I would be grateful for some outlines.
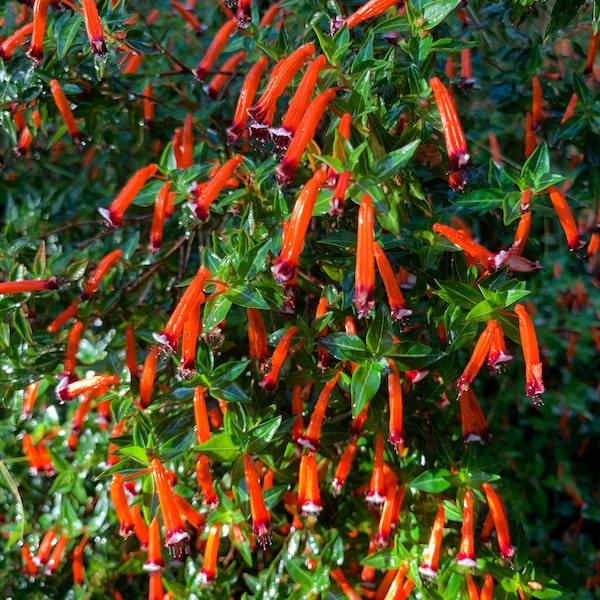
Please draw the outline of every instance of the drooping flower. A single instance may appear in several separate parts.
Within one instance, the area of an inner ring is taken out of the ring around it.
[[[407,308],[407,305],[390,263],[385,253],[378,243],[374,241],[373,246],[374,254],[378,269],[385,287],[392,316],[392,318],[402,323],[412,314],[411,310]]]
[[[241,62],[246,57],[246,53],[244,50],[240,50],[227,59],[223,64],[219,72],[214,76],[209,84],[206,88],[207,93],[211,99],[217,99],[221,91],[225,85],[231,78]]]
[[[193,72],[195,77],[200,81],[204,81],[217,58],[222,51],[233,33],[237,27],[236,19],[230,19],[219,29],[201,61]]]
[[[433,578],[437,577],[438,571],[438,564],[440,555],[445,519],[445,513],[443,505],[440,503],[438,506],[438,510],[431,533],[428,545],[423,554],[423,561],[418,570],[423,576]]]
[[[497,492],[492,488],[490,484],[486,482],[482,486],[492,516],[494,527],[496,530],[500,555],[505,559],[510,562],[515,553],[515,549],[511,544],[508,520],[504,506]]]
[[[85,25],[92,52],[95,58],[100,61],[104,61],[106,58],[107,50],[105,42],[104,33],[95,0],[82,0],[82,5]]]
[[[495,321],[491,321],[492,325],[492,338],[487,360],[487,366],[489,371],[494,374],[501,372],[505,364],[513,359],[512,355],[508,354],[505,343],[503,331],[499,324]]]
[[[374,306],[375,265],[374,250],[374,211],[371,198],[368,194],[364,194],[361,198],[358,216],[358,229],[355,277],[355,292],[354,303],[357,309],[358,317],[367,317]]]
[[[68,101],[60,84],[57,79],[51,79],[50,84],[50,88],[56,105],[64,121],[68,131],[75,145],[80,148],[82,147],[82,136],[77,125]]]
[[[259,368],[261,372],[270,365],[270,357],[268,353],[266,328],[260,310],[255,308],[247,308],[248,326],[249,356],[257,361]]]
[[[203,564],[201,571],[201,576],[203,584],[210,584],[214,582],[216,578],[216,573],[221,525],[212,525],[209,529],[204,551]]]
[[[343,19],[338,17],[331,21],[330,25],[331,29],[331,35],[335,34],[345,23],[349,30],[366,20],[379,15],[398,3],[397,0],[368,0],[365,4],[361,5],[353,14]]]
[[[362,596],[352,587],[346,578],[341,568],[338,567],[330,572],[331,577],[337,584],[345,595],[348,600],[361,600]]]
[[[14,294],[27,293],[41,291],[50,291],[59,289],[59,284],[56,278],[52,277],[51,278],[42,280],[32,280],[10,281],[0,283],[0,295]]]
[[[404,445],[403,432],[403,402],[402,387],[400,378],[400,374],[393,360],[389,359],[388,362],[390,369],[388,376],[389,423],[388,441],[394,446],[395,450],[399,453]]]
[[[260,545],[265,549],[271,544],[271,519],[270,514],[266,507],[255,464],[248,453],[243,453],[243,459],[244,471],[247,488],[249,496],[252,522],[254,535],[256,536]]]
[[[338,464],[331,484],[334,495],[336,495],[340,493],[349,474],[358,446],[358,439],[354,435],[350,440],[345,447],[341,458]]]
[[[149,545],[150,534],[149,529],[142,515],[140,507],[136,504],[131,508],[131,512],[134,528],[134,533],[139,542],[142,549],[147,549]],[[158,547],[160,547],[160,542],[158,539]]]
[[[148,248],[151,254],[158,252],[162,246],[163,229],[166,218],[168,202],[170,193],[171,186],[170,182],[165,182],[161,187],[157,195],[154,208],[153,219],[151,229],[150,240]]]
[[[40,380],[33,382],[27,386],[24,393],[22,413],[21,414],[21,418],[24,419],[30,418],[36,401],[40,382]]]
[[[398,489],[397,480],[393,479],[386,482],[387,487],[385,499],[381,513],[375,540],[378,547],[383,548],[387,547],[390,541],[392,526],[396,523],[405,492],[404,487]]]
[[[16,30],[15,32],[5,38],[0,45],[0,57],[5,63],[10,60],[14,51],[25,42],[27,38],[33,31],[34,27],[34,23],[30,22]]]
[[[51,575],[54,573],[61,561],[68,541],[68,537],[62,534],[58,539],[50,555],[44,571],[45,575]]]
[[[142,567],[144,571],[151,572],[161,572],[165,567],[165,563],[162,556],[158,515],[155,515],[151,521],[148,531],[147,559]]]
[[[386,485],[384,473],[384,444],[383,437],[377,432],[372,473],[366,496],[366,501],[371,504],[381,505],[385,502],[386,496]]]
[[[464,443],[479,442],[483,443],[489,439],[489,431],[485,416],[477,399],[471,387],[459,394],[460,414],[461,418],[462,434]]]
[[[514,309],[519,321],[519,328],[525,363],[526,393],[532,400],[535,406],[540,406],[542,402],[541,396],[545,390],[542,377],[542,365],[539,358],[539,352],[535,330],[533,323],[529,315],[524,306],[517,304]]]
[[[181,360],[178,369],[179,374],[183,378],[189,378],[195,373],[196,351],[199,332],[201,334],[201,303],[204,299],[203,294],[199,297],[199,301],[192,305],[186,319],[185,318],[182,334],[182,345],[181,343],[182,353]]]
[[[457,384],[459,395],[468,389],[487,358],[491,346],[494,329],[494,325],[495,321],[489,321],[478,339],[470,359],[463,372],[459,378]]]
[[[297,331],[297,326],[291,326],[281,337],[273,353],[271,360],[271,369],[263,378],[260,383],[260,386],[267,391],[272,393],[276,388],[279,374],[288,354],[292,339]]]
[[[85,546],[88,540],[89,539],[87,535],[84,535],[80,543],[74,548],[72,558],[73,581],[76,586],[82,586],[84,582],[83,552]]]
[[[537,76],[532,76],[532,109],[531,113],[532,117],[532,127],[534,132],[536,132],[541,128],[542,116],[542,90],[540,82]]]
[[[35,0],[33,7],[33,27],[30,47],[26,53],[28,57],[32,59],[34,66],[37,67],[43,58],[43,42],[45,33],[48,9],[49,4],[49,0]]]
[[[314,452],[310,452],[301,456],[299,471],[298,496],[298,505],[304,515],[311,515],[315,516],[319,514],[323,507],[321,499],[318,479],[316,458]]]
[[[476,564],[474,541],[474,524],[473,501],[473,495],[471,490],[466,489],[464,493],[461,535],[461,542],[459,550],[456,556],[456,561],[458,565],[465,567],[474,568]]]
[[[247,29],[252,23],[252,5],[251,0],[237,0],[236,19],[239,29]]]
[[[120,535],[125,538],[127,538],[133,533],[134,529],[133,517],[132,517],[125,492],[122,475],[118,473],[115,473],[111,481],[110,488],[110,495],[120,523]]]
[[[208,456],[204,455],[200,455],[196,462],[196,476],[203,498],[203,504],[211,509],[215,508],[219,503],[219,498],[215,490],[210,468],[210,460]]]
[[[200,35],[206,31],[206,25],[202,24],[196,17],[189,8],[186,7],[181,3],[175,0],[171,0],[171,6],[176,9],[186,22],[191,25],[196,35]]]
[[[548,188],[550,198],[558,217],[566,237],[569,248],[572,252],[577,252],[582,248],[584,244],[579,235],[579,232],[571,210],[563,193],[556,186],[552,186]]]
[[[82,379],[69,382],[67,378],[62,378],[59,382],[56,388],[56,396],[61,401],[70,401],[74,399],[79,395],[91,391],[98,391],[109,386],[119,384],[120,377],[116,375],[101,374],[92,376]]]

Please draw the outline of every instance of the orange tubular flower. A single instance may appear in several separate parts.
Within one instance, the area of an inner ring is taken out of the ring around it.
[[[120,248],[109,253],[101,260],[93,273],[86,281],[84,285],[84,289],[81,295],[81,300],[86,300],[97,290],[100,283],[107,274],[110,269],[122,256],[122,251]]]
[[[0,283],[0,295],[14,294],[27,293],[41,291],[56,290],[59,288],[59,284],[56,278],[53,277],[45,280],[33,280],[11,281]]]
[[[163,229],[166,216],[167,205],[171,186],[170,182],[165,182],[161,187],[157,195],[155,203],[150,239],[148,248],[151,254],[154,254],[160,250],[162,246]]]
[[[320,494],[317,470],[317,465],[316,458],[313,452],[308,452],[310,453],[302,455],[299,470],[298,497],[298,504],[304,516],[312,515],[317,516],[323,508]]]
[[[216,578],[216,573],[218,554],[221,525],[212,525],[209,529],[204,553],[203,564],[201,571],[201,579],[204,584],[210,584],[214,582]]]
[[[29,548],[25,544],[21,548],[21,553],[23,560],[25,563],[28,574],[32,576],[36,576],[39,572],[39,569],[31,555]]]
[[[177,161],[177,167],[183,169],[191,167],[193,164],[193,113],[187,113],[183,128],[181,132],[181,156],[179,161]]]
[[[69,382],[67,378],[62,378],[56,387],[56,395],[59,401],[70,401],[74,399],[79,395],[90,391],[97,392],[109,386],[118,384],[120,380],[120,376],[112,375],[102,374],[93,376],[83,379]]]
[[[82,0],[82,5],[86,30],[91,47],[92,53],[97,60],[102,61],[106,59],[107,50],[104,38],[104,33],[95,0]]]
[[[484,583],[482,587],[480,595],[479,600],[492,600],[494,593],[494,581],[493,576],[489,573],[484,574]]]
[[[300,123],[305,112],[310,103],[310,98],[314,92],[316,83],[320,73],[326,63],[326,59],[324,55],[318,55],[315,60],[311,62],[302,78],[294,95],[289,102],[288,108],[285,114],[280,128],[271,130],[271,134],[277,148],[287,148]]]
[[[255,464],[248,453],[243,453],[244,472],[250,501],[251,516],[253,525],[253,532],[264,551],[272,542],[271,535],[271,521],[270,514],[266,507],[263,496]]]
[[[351,29],[366,20],[379,15],[398,3],[397,0],[369,0],[361,6],[351,15],[344,19],[338,17],[331,22],[331,33],[332,35],[345,24]]]
[[[113,201],[108,209],[102,208],[97,210],[106,220],[110,227],[120,227],[122,224],[123,214],[150,177],[154,175],[158,168],[156,164],[151,164],[136,171],[119,193]]]
[[[186,289],[167,322],[164,331],[160,334],[153,334],[158,343],[172,351],[176,350],[178,341],[183,329],[185,321],[189,312],[193,306],[201,301],[205,281],[210,277],[210,271],[202,265],[197,271],[195,277]]]
[[[321,344],[317,344],[318,357],[317,366],[323,371],[327,369],[330,359],[329,354]],[[327,297],[322,296],[319,301],[315,315],[316,319],[324,317],[328,311]],[[326,325],[317,335],[317,337],[322,337],[327,335],[328,331],[328,326]]]
[[[568,103],[564,113],[560,121],[561,125],[573,117],[575,113],[575,108],[578,102],[578,95],[575,93],[573,93]]]
[[[303,386],[299,384],[294,385],[292,389],[292,396],[291,401],[293,414],[297,415],[297,417],[293,424],[292,437],[293,442],[298,445],[298,441],[304,432],[304,404],[309,398],[313,383],[311,382]]]
[[[401,502],[397,503],[397,496],[398,490],[396,484],[391,485],[388,481],[385,499],[381,513],[377,533],[375,539],[377,547],[384,548],[388,546],[391,532],[392,522],[395,520],[394,513],[397,515]]]
[[[463,509],[463,519],[461,533],[461,543],[459,551],[456,557],[456,561],[458,565],[470,568],[475,568],[477,563],[475,558],[474,537],[473,528],[474,528],[473,505],[473,496],[472,491],[467,489],[464,494]]]
[[[488,355],[487,364],[488,370],[494,374],[497,374],[502,371],[505,363],[510,361],[514,358],[509,354],[508,354],[506,349],[503,332],[499,324],[495,321],[490,321],[493,330],[492,333],[492,339]]]
[[[334,495],[340,494],[348,475],[358,447],[358,439],[353,436],[346,446],[337,467],[331,484]]]
[[[535,329],[532,321],[524,306],[517,304],[514,309],[519,321],[519,328],[525,363],[526,389],[526,394],[530,397],[535,406],[539,406],[543,403],[541,396],[545,390],[542,378],[542,365],[539,358],[539,353]]]
[[[232,76],[242,60],[246,57],[246,52],[242,49],[230,57],[224,62],[221,68],[221,72],[215,75],[206,89],[208,94],[211,99],[217,99],[224,86]]]
[[[189,378],[194,375],[195,371],[196,351],[198,336],[201,331],[201,304],[198,302],[192,306],[184,323],[182,338],[182,355],[178,370],[179,373],[182,378]],[[201,300],[204,300],[202,293]]]
[[[383,600],[405,600],[407,596],[404,591],[405,578],[409,568],[408,563],[403,563],[396,572],[389,588]]]
[[[267,342],[267,335],[263,319],[260,310],[253,308],[247,308],[248,326],[248,331],[249,353],[251,359],[256,359],[261,373],[270,363],[270,357],[268,353]]]
[[[237,3],[236,18],[237,24],[240,29],[247,29],[251,25],[252,21],[252,9],[251,0],[238,0]]]
[[[488,271],[492,272],[498,269],[503,264],[492,253],[483,246],[475,241],[464,231],[454,229],[448,226],[437,223],[433,225],[433,231],[442,235],[459,247],[470,256],[485,267]]]
[[[522,254],[528,238],[531,226],[531,214],[529,210],[522,212],[517,229],[515,234],[515,238],[510,250],[511,253],[518,256]],[[525,191],[524,193],[524,199],[528,204],[528,200],[525,200]],[[524,203],[522,200],[522,206]]]
[[[492,160],[496,166],[501,167],[504,163],[501,156],[500,148],[497,136],[494,132],[489,132],[488,137],[489,143]]]
[[[358,215],[358,226],[357,251],[355,277],[355,292],[354,303],[357,309],[358,317],[367,317],[374,306],[373,298],[375,281],[374,258],[374,211],[371,198],[368,194],[364,194],[361,199]]]
[[[495,490],[491,487],[489,483],[483,483],[482,488],[486,497],[497,535],[499,549],[501,557],[505,559],[511,563],[511,559],[515,552],[515,548],[511,545],[508,521],[503,503]]]
[[[27,37],[32,33],[35,24],[31,22],[16,30],[16,31],[1,42],[0,47],[0,57],[5,63],[10,60],[14,51],[25,42]]]
[[[203,528],[206,522],[204,516],[193,508],[193,506],[184,498],[175,492],[174,497],[175,504],[180,513],[194,528],[199,529]]]
[[[160,348],[157,346],[153,346],[145,359],[140,380],[140,388],[139,392],[140,396],[140,406],[143,408],[147,408],[150,404],[154,383],[158,359],[160,352]]]
[[[584,245],[579,235],[578,229],[569,206],[563,193],[554,186],[552,186],[548,188],[550,198],[566,236],[567,241],[569,248],[572,252],[578,252]]]
[[[471,48],[466,48],[461,51],[461,80],[460,87],[463,89],[467,89],[472,87],[476,80],[473,77],[471,57]]]
[[[333,89],[328,89],[315,97],[306,110],[295,134],[289,145],[280,165],[276,168],[275,177],[278,184],[283,185],[288,185],[291,181],[306,147],[310,141],[314,136],[316,129],[328,105],[336,97],[336,91]]]
[[[130,373],[132,380],[138,378],[138,374],[137,357],[135,341],[135,333],[132,324],[127,324],[125,331],[125,363]]]
[[[433,578],[438,576],[438,565],[442,541],[445,516],[443,505],[440,503],[438,506],[438,512],[432,530],[428,546],[424,551],[422,564],[419,568],[420,573],[424,576]]]
[[[210,459],[204,455],[200,455],[196,463],[196,475],[203,497],[203,504],[211,509],[215,508],[219,502],[218,496],[215,490],[210,470]]]
[[[185,531],[179,512],[175,503],[172,490],[167,478],[167,473],[162,464],[158,459],[151,460],[151,469],[155,488],[158,498],[166,534],[165,539],[165,546],[174,552],[176,556],[180,556],[183,552],[182,548],[188,542],[190,538],[189,534]]]
[[[48,530],[42,539],[36,555],[33,559],[33,562],[39,567],[46,565],[49,559],[50,553],[54,542],[56,538],[56,533],[52,530]]]
[[[82,331],[84,326],[81,321],[75,321],[69,335],[66,348],[63,372],[61,373],[60,377],[66,377],[69,382],[76,380],[75,372],[76,360],[76,356],[79,346]]]
[[[43,43],[45,32],[49,0],[35,0],[33,8],[33,26],[31,43],[26,55],[32,59],[34,66],[38,66],[43,57]]]
[[[200,35],[206,30],[206,26],[201,23],[189,9],[179,2],[172,0],[171,2],[171,6],[178,11],[185,21],[191,25],[196,35]]]
[[[341,568],[336,568],[330,572],[330,575],[341,589],[342,591],[349,600],[359,600],[363,597],[359,593],[354,590],[347,580]]]
[[[542,116],[542,90],[541,85],[536,75],[532,79],[532,123],[533,131],[536,132],[541,128]]]
[[[394,362],[390,359],[388,362],[390,369],[388,376],[389,415],[389,429],[388,440],[394,447],[397,453],[400,453],[404,445],[403,432],[403,404],[402,387],[400,378],[400,374]]]
[[[148,548],[150,535],[148,526],[147,526],[141,513],[141,509],[138,505],[134,505],[131,509],[131,513],[134,527],[134,533],[139,542],[142,549]],[[158,542],[159,546],[160,548],[160,542]]]
[[[165,593],[164,592],[164,587],[162,581],[162,576],[160,571],[155,571],[150,573],[149,591],[148,600],[164,600]]]
[[[253,120],[259,123],[264,122],[271,108],[275,105],[276,101],[293,78],[303,65],[307,58],[311,57],[315,51],[315,46],[311,42],[294,51],[287,57],[280,60],[274,68],[266,88],[258,102],[248,109],[248,113]]]
[[[77,448],[79,436],[83,428],[84,423],[91,406],[93,400],[95,396],[94,392],[89,392],[78,406],[74,413],[71,424],[71,434],[68,440],[68,446],[73,452]]]
[[[594,33],[593,29],[591,30],[587,54],[583,74],[588,75],[592,73],[594,68],[595,57],[597,52],[598,43],[600,36],[600,32]]]
[[[239,154],[225,162],[208,182],[200,185],[194,184],[191,191],[195,197],[194,202],[189,203],[189,207],[198,220],[204,222],[208,220],[209,216],[209,208],[211,204],[217,197],[232,176],[236,169],[243,162],[243,156]]]
[[[89,538],[86,534],[80,543],[75,548],[73,551],[72,561],[73,575],[73,581],[76,586],[82,586],[84,581],[83,553],[83,550]]]
[[[429,82],[434,94],[441,120],[447,150],[450,163],[449,184],[453,190],[462,190],[467,182],[466,177],[466,169],[469,165],[470,161],[470,156],[467,151],[466,140],[452,99],[448,91],[439,78],[434,77]]]
[[[373,246],[374,254],[378,269],[384,284],[388,298],[388,300],[393,318],[402,324],[409,315],[413,314],[411,310],[407,308],[404,297],[401,291],[390,263],[382,249],[377,242],[373,242]]]
[[[201,386],[196,386],[194,392],[193,402],[195,423],[196,427],[198,444],[201,444],[209,440],[211,435],[207,409],[205,399],[205,389]]]
[[[158,517],[156,514],[147,529],[147,559],[143,566],[143,570],[149,572],[161,572],[165,567],[165,563],[162,557],[159,522],[158,521]]]
[[[227,130],[228,141],[230,145],[235,142],[240,136],[246,123],[248,116],[247,112],[253,101],[256,94],[262,73],[268,62],[267,58],[263,56],[251,67],[245,79],[241,89],[232,125]]]
[[[62,558],[68,539],[66,535],[62,535],[57,541],[51,553],[47,563],[46,568],[44,572],[47,575],[52,575],[55,571],[59,564]]]
[[[351,175],[351,171],[346,171],[341,174],[338,177],[335,189],[330,201],[330,207],[329,214],[338,218],[342,216],[344,204],[345,202],[346,192],[350,182]]]
[[[50,90],[57,108],[61,115],[73,142],[78,148],[82,149],[82,144],[81,133],[75,122],[75,118],[72,111],[66,96],[56,79],[50,79]]]
[[[30,471],[33,475],[37,475],[43,471],[42,460],[30,434],[28,433],[24,435],[22,442],[24,454],[27,458],[29,463]]]
[[[467,572],[466,580],[467,578],[467,588],[469,600],[480,600],[479,592],[474,580],[471,574]]]
[[[194,71],[195,78],[203,82],[217,58],[224,48],[237,26],[236,19],[229,19],[218,31],[205,54],[204,57]]]
[[[489,321],[486,327],[480,336],[476,344],[471,357],[461,376],[458,379],[457,384],[459,396],[468,389],[486,360],[491,347],[492,339],[494,328],[497,324],[495,321]]]
[[[472,442],[483,442],[489,439],[489,432],[485,416],[475,395],[472,389],[468,388],[459,395],[460,412],[461,418],[463,440],[465,444]]]
[[[152,123],[154,119],[154,106],[153,91],[152,84],[148,83],[145,87],[142,94],[143,96],[143,107],[144,123],[148,125]]]
[[[26,125],[21,131],[17,145],[15,149],[16,155],[20,157],[25,155],[27,151],[33,140],[33,136],[28,127]],[[39,110],[36,108],[32,110],[32,118],[36,131],[40,126],[40,119]]]
[[[324,420],[327,406],[332,392],[340,376],[340,371],[338,370],[333,379],[326,383],[318,398],[312,413],[310,421],[305,434],[298,439],[299,445],[310,450],[317,451],[320,447],[320,437],[322,425]]]
[[[296,271],[306,235],[320,186],[325,182],[325,173],[319,169],[304,186],[297,198],[290,219],[284,227],[281,250],[271,269],[275,280],[281,283],[295,282],[296,276]]]
[[[22,420],[30,417],[33,411],[38,392],[40,381],[36,381],[28,385],[24,392],[23,405],[21,416]]]
[[[384,503],[386,498],[384,470],[384,444],[382,435],[377,433],[376,439],[373,469],[369,487],[366,496],[366,500],[368,503],[380,505]]]
[[[125,492],[122,475],[118,473],[113,475],[110,486],[110,495],[118,518],[120,522],[120,534],[123,538],[127,538],[134,532],[134,523]]]
[[[291,326],[281,337],[273,353],[271,361],[271,371],[265,375],[259,385],[268,392],[272,392],[276,389],[279,373],[287,357],[293,336],[297,331],[297,326]]]

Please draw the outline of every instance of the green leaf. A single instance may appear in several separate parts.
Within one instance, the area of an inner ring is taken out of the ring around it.
[[[232,288],[225,293],[226,297],[234,304],[248,308],[254,308],[264,310],[268,310],[270,307],[259,291],[250,284],[246,284],[241,288]]]
[[[234,438],[230,435],[226,433],[213,435],[209,441],[195,447],[195,451],[199,452],[214,460],[226,462],[234,462],[241,454],[241,449],[239,444],[235,442]]]
[[[398,149],[387,154],[374,165],[371,173],[380,183],[398,174],[401,169],[411,160],[420,144],[420,140],[417,139]]]
[[[77,34],[81,29],[82,23],[82,19],[79,15],[75,15],[71,13],[67,13],[58,21],[55,27],[56,45],[56,52],[57,58],[61,59],[64,58]],[[68,93],[66,89],[63,86],[63,92]]]
[[[434,352],[431,347],[414,341],[403,340],[393,345],[389,352],[386,352],[386,357],[394,359],[397,367],[401,370],[408,370],[424,368],[435,362],[445,355],[440,352]]]
[[[448,281],[443,282],[436,280],[437,285],[442,289],[436,292],[437,295],[449,304],[454,304],[463,308],[468,309],[474,308],[482,299],[481,294],[478,290],[466,284],[460,282]]]
[[[368,402],[372,399],[380,387],[381,379],[381,368],[376,362],[368,362],[358,366],[352,375],[351,385],[352,413],[353,417],[357,416]]]
[[[451,483],[447,480],[453,476],[447,469],[428,470],[424,472],[408,484],[411,488],[435,494],[440,493],[451,487]]]
[[[600,16],[600,0],[594,0],[593,13],[593,32],[596,36],[599,30]]]
[[[497,305],[492,303],[489,299],[483,300],[467,313],[464,320],[468,321],[485,322],[493,318],[494,313],[497,309]]]
[[[543,142],[537,146],[534,151],[524,164],[521,171],[521,175],[525,181],[531,184],[538,178],[550,171],[550,165],[548,148],[545,142]]]
[[[319,338],[319,342],[331,355],[340,360],[349,360],[355,362],[360,362],[368,358],[368,354],[364,342],[356,335],[340,332],[336,332],[323,337]]]
[[[203,331],[208,332],[218,325],[222,320],[226,318],[232,305],[232,301],[224,294],[222,294],[206,303],[203,319]]]
[[[252,438],[259,440],[265,444],[271,441],[275,435],[281,424],[282,420],[282,416],[279,416],[258,425],[250,430],[248,433]]]
[[[429,3],[422,7],[422,16],[425,22],[421,28],[428,30],[437,26],[460,4],[461,0],[431,0]]]
[[[285,561],[285,567],[293,581],[304,589],[309,590],[312,588],[312,575],[306,568],[303,560],[292,556]]]
[[[392,324],[389,311],[384,305],[380,305],[376,313],[373,321],[366,335],[366,343],[369,351],[378,356],[390,350],[393,344],[393,333]]]
[[[118,452],[135,460],[147,466],[149,465],[148,455],[146,449],[138,446],[127,446],[119,448]]]
[[[368,555],[360,561],[360,565],[371,567],[377,569],[398,569],[403,559],[391,550],[387,549],[375,553]]]
[[[544,35],[544,42],[557,31],[567,25],[577,14],[584,3],[585,0],[557,0],[552,10],[551,16]]]

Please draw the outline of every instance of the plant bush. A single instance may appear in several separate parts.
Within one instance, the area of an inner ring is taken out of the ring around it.
[[[356,2],[233,3],[108,1],[93,1],[7,2],[0,6],[3,234],[0,238],[1,531],[0,576],[7,598],[273,598],[594,598],[600,586],[596,469],[600,333],[598,124],[598,4],[558,0],[552,8],[533,0],[371,2],[372,15]]]

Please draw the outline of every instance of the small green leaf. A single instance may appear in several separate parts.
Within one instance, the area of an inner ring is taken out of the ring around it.
[[[391,347],[390,351],[386,352],[386,357],[392,358],[400,370],[408,370],[424,368],[435,362],[445,355],[440,352],[434,352],[431,347],[414,341],[402,340]]]
[[[460,282],[448,281],[443,282],[436,280],[441,290],[436,292],[437,295],[449,304],[454,304],[466,309],[471,309],[477,305],[482,299],[480,292],[468,285]]]
[[[521,171],[521,175],[525,181],[533,183],[534,180],[550,171],[550,165],[548,148],[545,142],[543,142],[537,146],[534,151],[524,164]]]
[[[425,21],[422,28],[427,30],[432,29],[438,25],[460,4],[461,0],[430,0],[432,1],[422,7],[422,16]]]
[[[465,317],[466,321],[486,322],[492,318],[494,314],[497,310],[497,306],[486,299],[482,301],[469,311]]]
[[[232,305],[232,301],[224,294],[222,294],[206,303],[203,319],[203,331],[208,332],[218,325],[222,320],[226,318]]]
[[[453,476],[451,474],[447,469],[437,469],[435,470],[426,471],[416,478],[409,484],[411,488],[435,494],[440,493],[448,489],[452,485],[447,479]]]
[[[575,16],[577,14],[584,3],[584,0],[557,0],[553,8],[548,25],[545,32],[544,41],[560,29],[567,25]]]
[[[147,466],[149,465],[148,455],[146,449],[138,446],[127,446],[119,448],[118,452],[135,460]]]
[[[384,305],[380,305],[376,313],[373,321],[366,335],[366,343],[369,351],[376,355],[380,355],[390,350],[393,344],[393,333],[391,320],[389,311]]]
[[[319,338],[319,343],[332,355],[337,359],[342,360],[349,360],[355,362],[360,362],[368,358],[368,354],[364,342],[356,335],[339,332],[338,332]]]
[[[279,416],[260,424],[253,428],[248,432],[251,437],[259,440],[265,443],[267,443],[271,441],[275,435],[281,424],[282,420],[282,416]]]
[[[392,550],[386,549],[381,551],[368,555],[360,561],[360,565],[371,567],[377,569],[395,569],[399,568],[402,559],[395,553]]]
[[[248,283],[241,288],[232,288],[225,293],[226,297],[234,304],[248,308],[254,308],[264,310],[269,310],[269,305],[258,290]]]
[[[240,456],[241,452],[240,445],[236,443],[232,436],[223,432],[222,434],[213,435],[209,441],[195,447],[195,451],[199,452],[214,460],[226,462],[233,462]]]
[[[371,173],[380,183],[398,174],[401,169],[411,160],[420,144],[420,140],[417,139],[398,149],[387,154],[374,165]]]
[[[376,363],[372,362],[368,362],[358,366],[352,375],[351,387],[352,409],[352,414],[354,418],[361,412],[364,407],[374,396],[380,387],[381,379],[381,367]]]

